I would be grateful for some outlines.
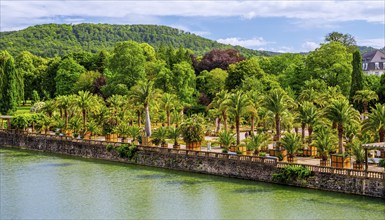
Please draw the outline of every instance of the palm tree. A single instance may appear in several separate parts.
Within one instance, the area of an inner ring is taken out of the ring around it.
[[[218,139],[219,144],[227,150],[228,150],[231,145],[235,143],[235,139],[234,134],[229,131],[224,130],[219,134]]]
[[[270,90],[264,100],[264,107],[271,111],[274,115],[277,141],[281,140],[280,139],[281,133],[281,117],[284,111],[288,109],[290,107],[294,105],[294,104],[293,100],[289,97],[285,91],[279,88],[271,90]]]
[[[241,91],[237,91],[237,92],[230,95],[228,106],[228,110],[232,113],[235,118],[236,128],[237,145],[241,144],[240,143],[240,119],[246,112],[250,104],[250,100],[249,100],[248,96]]]
[[[282,139],[282,145],[287,151],[288,157],[292,158],[296,155],[297,151],[301,148],[302,144],[302,141],[300,136],[295,133],[287,133]]]
[[[337,127],[338,132],[338,136],[339,142],[338,140],[339,151],[340,155],[345,153],[345,151],[342,140],[343,139],[344,129],[349,123],[353,123],[359,121],[359,115],[358,111],[354,109],[352,105],[351,106],[346,98],[344,99],[339,99],[333,100],[330,104],[326,109],[325,114],[326,112],[326,117],[334,123]]]
[[[208,108],[216,108],[221,112],[223,120],[224,125],[224,129],[227,130],[227,116],[229,97],[229,93],[225,90],[220,90],[222,91],[218,92],[213,100],[209,105]],[[220,130],[220,119],[219,117],[217,132],[221,131]]]
[[[311,143],[316,147],[319,154],[324,161],[327,160],[331,152],[335,150],[334,148],[337,143],[337,139],[336,137],[328,127],[321,126],[317,126],[314,141]]]
[[[310,102],[305,101],[299,105],[299,119],[301,123],[302,131],[302,136],[303,142],[305,139],[305,127],[308,126],[308,136],[311,137],[313,129],[313,127],[316,123],[318,118],[319,118],[319,114],[317,109],[315,105],[314,104]],[[311,140],[308,141],[311,142]]]
[[[384,142],[385,134],[385,104],[380,105],[382,104],[376,103],[375,108],[371,107],[371,112],[368,116],[368,117],[363,123],[363,127],[364,131],[370,130],[373,131],[378,132],[380,142]]]
[[[167,126],[170,127],[171,121],[171,111],[175,108],[176,96],[176,95],[168,93],[164,93],[161,100],[162,105],[161,103],[162,108],[166,111],[167,119]]]
[[[79,91],[78,93],[77,102],[77,106],[81,109],[83,122],[83,129],[85,130],[86,128],[87,116],[90,111],[96,110],[98,101],[97,100],[95,96],[88,91]]]
[[[357,102],[361,102],[363,105],[364,114],[366,115],[368,112],[368,103],[373,100],[378,100],[378,96],[375,91],[369,90],[358,90],[354,96],[353,95],[353,100]]]
[[[251,137],[250,145],[256,150],[259,150],[264,146],[268,147],[266,146],[269,144],[270,138],[268,134],[262,133],[258,133]]]
[[[145,133],[146,137],[150,137],[151,135],[151,126],[150,115],[149,111],[150,105],[151,102],[159,97],[160,93],[159,89],[155,89],[153,85],[155,83],[152,81],[146,80],[142,80],[138,82],[138,84],[132,87],[129,95],[132,100],[137,103],[142,103],[145,111]]]
[[[251,122],[251,136],[254,136],[254,130],[255,120],[257,116],[258,118],[259,107],[260,109],[260,103],[262,99],[260,93],[255,91],[250,91],[248,94],[248,95],[250,99],[250,104],[248,110],[249,114],[250,112]]]
[[[56,97],[57,106],[61,109],[63,110],[64,114],[65,125],[64,128],[66,130],[68,129],[69,115],[69,111],[70,109],[74,104],[75,97],[72,95],[64,96],[66,95],[62,95]]]

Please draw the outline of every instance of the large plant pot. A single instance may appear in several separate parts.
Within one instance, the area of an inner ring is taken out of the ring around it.
[[[201,149],[201,142],[190,142],[186,143],[186,149],[189,150],[193,150],[200,151]]]
[[[309,146],[308,148],[303,150],[303,156],[306,157],[316,157],[317,155],[317,148],[313,146]]]
[[[296,163],[297,162],[297,158],[292,156],[288,156],[287,158],[287,162],[292,163]]]
[[[332,167],[341,168],[351,168],[351,158],[350,156],[346,156],[337,154],[333,154],[332,156],[331,154],[331,165]]]
[[[353,169],[360,170],[364,170],[365,164],[363,163],[359,163],[353,162]]]
[[[164,148],[168,148],[168,144],[166,143],[163,144],[162,142],[161,147]]]
[[[91,132],[86,132],[84,136],[84,139],[91,139]]]
[[[176,149],[180,149],[180,145],[179,144],[175,145],[174,143],[173,148]]]
[[[236,152],[237,150],[237,146],[233,145],[229,147],[231,148],[229,150],[232,152]]]
[[[321,158],[320,162],[320,166],[330,166],[330,160],[322,160]]]
[[[268,152],[270,156],[276,156],[276,150],[271,149],[270,148]]]
[[[254,156],[253,155],[255,151],[256,150],[247,150],[246,153],[246,155],[250,156]]]

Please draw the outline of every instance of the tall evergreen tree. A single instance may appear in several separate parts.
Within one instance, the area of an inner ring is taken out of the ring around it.
[[[10,56],[6,61],[4,66],[3,73],[4,75],[2,91],[1,90],[2,98],[0,104],[1,104],[0,109],[1,114],[10,114],[16,111],[17,105],[18,94],[17,85],[17,80],[16,75],[17,75],[15,67],[14,60],[12,56]]]
[[[352,73],[352,80],[350,94],[350,102],[353,102],[353,98],[356,94],[357,91],[362,90],[363,90],[364,84],[363,86],[364,79],[363,81],[362,64],[362,58],[359,50],[357,50],[353,53],[352,68],[353,66]]]

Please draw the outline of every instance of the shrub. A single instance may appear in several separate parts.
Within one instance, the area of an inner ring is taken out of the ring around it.
[[[117,149],[117,151],[120,157],[125,158],[132,159],[135,155],[138,150],[137,146],[132,144],[132,145],[125,144],[121,144]]]
[[[384,158],[380,160],[378,166],[383,167],[385,167],[385,159]]]
[[[111,144],[107,144],[106,146],[106,150],[109,152],[113,149],[113,145]]]
[[[288,166],[278,170],[277,172],[273,174],[273,180],[279,182],[292,182],[298,180],[304,179],[310,176],[311,175],[311,171],[307,168],[303,166],[296,166],[290,165]]]

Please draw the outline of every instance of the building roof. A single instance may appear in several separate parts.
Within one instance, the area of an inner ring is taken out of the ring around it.
[[[375,51],[368,52],[363,54],[362,57],[362,61],[365,62],[369,62],[367,63],[374,62],[385,62],[385,53],[379,50],[373,50]]]
[[[366,149],[385,149],[385,142],[379,142],[381,143],[377,143],[363,144],[362,146]]]

